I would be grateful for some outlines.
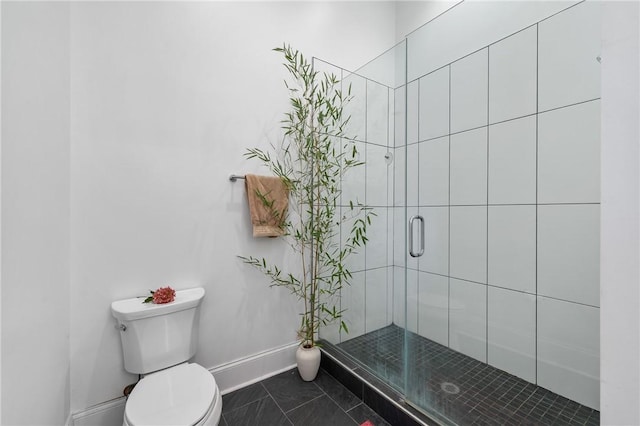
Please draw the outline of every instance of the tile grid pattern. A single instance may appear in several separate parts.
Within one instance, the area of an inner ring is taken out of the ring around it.
[[[589,176],[597,176],[597,164],[591,168],[591,146],[598,146],[597,140],[592,140],[580,128],[591,128],[598,119],[599,98],[590,86],[567,97],[562,90],[549,90],[555,76],[548,46],[542,47],[541,33],[548,39],[564,40],[563,35],[550,35],[560,19],[581,27],[594,18],[586,2],[567,9],[417,78],[406,86],[416,94],[408,105],[412,138],[395,149],[421,152],[423,146],[432,146],[438,139],[449,138],[448,173],[448,183],[435,179],[423,168],[431,166],[419,156],[418,183],[408,188],[407,205],[410,210],[424,214],[437,208],[449,208],[449,221],[440,223],[449,255],[441,262],[396,258],[395,264],[418,272],[419,280],[414,286],[418,309],[418,332],[474,357],[527,379],[553,388],[567,396],[574,392],[558,382],[582,379],[563,367],[556,367],[554,357],[565,335],[576,335],[567,324],[590,324],[598,314],[597,287],[598,272],[589,265],[597,263],[599,194]],[[442,70],[448,70],[447,90],[441,90],[441,108],[449,112],[436,131],[423,125],[423,96],[439,96],[436,89],[423,94],[421,88],[441,80]],[[426,275],[447,277],[447,317],[440,323],[419,311],[433,311],[422,281]],[[586,341],[576,341],[576,354],[588,370],[580,373],[587,377],[598,376],[591,358],[597,353],[597,326]],[[581,400],[597,405],[597,378],[588,382],[575,383],[569,387],[587,389]],[[515,314],[504,304],[507,300],[523,307],[516,321],[506,327],[501,325],[507,314]],[[495,99],[509,100],[505,95],[526,86],[526,95],[514,100],[514,108],[506,108]],[[585,57],[576,62],[589,72],[595,67]],[[467,305],[466,312],[452,309],[452,297],[458,297],[457,304]],[[469,88],[469,81],[479,74],[484,76],[475,88]],[[516,363],[502,358],[507,352],[521,357]],[[505,160],[505,154],[520,161],[517,168]],[[580,178],[565,172],[568,167],[575,167]],[[495,75],[521,77],[504,82]],[[566,151],[559,164],[554,150]],[[442,191],[448,194],[448,205],[442,203]],[[550,331],[559,329],[563,337],[559,339]],[[477,146],[481,144],[486,154],[479,156]],[[397,222],[395,231],[400,232],[405,224]],[[520,182],[523,186],[515,192],[513,182]],[[469,292],[475,284],[476,290],[473,298]],[[517,333],[516,342],[507,339]],[[478,88],[481,84],[484,89],[481,97]],[[471,312],[471,306],[477,306],[478,312]],[[563,320],[567,311],[571,321]]]
[[[351,256],[347,262],[349,268],[354,277],[350,290],[352,300],[365,300],[363,313],[352,305],[345,318],[350,330],[360,333],[388,325],[391,321],[392,308],[388,296],[391,280],[389,276],[392,271],[393,258],[390,246],[393,242],[392,233],[392,202],[394,184],[393,163],[394,159],[393,140],[395,131],[392,110],[395,100],[395,91],[387,84],[349,71],[314,57],[314,68],[339,75],[343,92],[349,91],[353,97],[345,107],[345,113],[351,117],[345,132],[348,138],[342,141],[347,150],[357,148],[359,159],[366,161],[364,166],[351,169],[342,179],[342,193],[339,205],[344,217],[349,215],[350,201],[362,203],[372,208],[375,214],[368,232],[369,242],[364,248]],[[339,327],[329,326],[322,330],[322,337],[332,341],[339,341],[341,334]],[[341,224],[338,236],[344,242],[350,232],[350,222]],[[343,301],[341,297],[338,308],[342,309]]]
[[[223,408],[221,426],[257,425],[264,426],[292,425],[311,426],[356,426],[368,421],[374,426],[390,426],[387,422],[329,374],[321,369],[314,382],[303,382],[296,370],[292,369],[223,396]]]
[[[349,300],[363,306],[348,306],[341,300],[352,335],[359,335],[394,322],[459,351],[568,396],[576,389],[588,389],[575,399],[597,405],[597,371],[593,359],[597,357],[598,335],[573,341],[577,358],[589,369],[576,375],[556,361],[563,341],[582,335],[567,326],[571,322],[588,331],[598,317],[597,272],[581,266],[593,263],[599,197],[591,182],[594,169],[590,148],[598,142],[572,133],[595,120],[600,98],[588,83],[587,91],[575,90],[581,72],[594,73],[593,64],[568,53],[582,51],[569,45],[558,28],[574,28],[581,39],[587,39],[592,29],[587,3],[575,5],[408,82],[405,96],[408,110],[393,111],[395,118],[379,133],[374,125],[384,113],[374,104],[377,83],[357,74],[348,74],[357,89],[352,117],[361,150],[367,161],[366,168],[344,180],[346,193],[360,194],[377,206],[385,226],[373,228],[369,243],[352,269],[356,283],[349,291]],[[423,260],[404,259],[406,225],[402,206],[408,207],[408,213],[436,217],[430,226],[446,240],[429,246]],[[396,282],[391,295],[386,299],[392,278],[381,270],[391,267],[397,280],[401,268],[418,277],[404,292],[402,279]],[[379,161],[386,146],[394,152],[394,174]],[[424,279],[430,288],[444,293],[447,302],[432,304],[433,294],[427,294]],[[402,128],[407,119],[406,143],[388,138]],[[556,74],[573,75],[570,81],[553,89]],[[321,336],[335,342],[348,337],[335,330]],[[401,89],[386,88],[387,95],[402,100]],[[549,46],[563,45],[564,57],[557,58]],[[407,297],[406,325],[404,308],[390,300]],[[572,72],[553,70],[556,63],[568,64]],[[403,168],[411,172],[405,189]],[[445,319],[437,318],[444,304],[446,308]],[[445,167],[433,166],[441,156]],[[563,173],[570,165],[577,173]],[[376,235],[385,229],[395,234]],[[588,161],[571,162],[584,156]]]
[[[419,398],[418,403],[440,415],[444,415],[451,423],[462,425],[501,425],[508,424],[543,425],[599,425],[599,412],[540,387],[413,333],[407,332],[405,342],[405,330],[393,325],[341,343],[338,347],[368,367],[397,388],[404,389],[403,361],[405,346],[409,354],[409,363],[413,366],[408,375],[410,379],[406,388]]]

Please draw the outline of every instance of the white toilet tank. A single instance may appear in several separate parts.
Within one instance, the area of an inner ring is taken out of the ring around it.
[[[173,302],[165,304],[142,303],[143,298],[135,298],[112,302],[111,308],[113,316],[118,320],[123,350],[125,370],[135,374],[146,374],[176,365],[187,361],[195,355],[197,349],[199,328],[199,307],[205,293],[203,288],[192,289],[176,291],[176,296]]]

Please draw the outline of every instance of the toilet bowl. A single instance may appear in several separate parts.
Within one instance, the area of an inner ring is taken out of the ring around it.
[[[140,380],[129,396],[125,407],[124,426],[136,426],[149,425],[159,426],[166,425],[213,426],[218,425],[221,416],[222,404],[221,396],[214,378],[209,371],[197,364],[183,364],[158,372],[149,375]]]

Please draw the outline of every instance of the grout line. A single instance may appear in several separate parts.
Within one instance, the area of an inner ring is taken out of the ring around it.
[[[364,269],[364,306],[363,315],[364,319],[363,324],[363,329],[366,334],[367,330],[367,261],[367,253],[368,251],[366,245],[363,247]],[[368,169],[367,164],[368,150],[365,141],[364,154],[365,169],[364,174],[364,204],[367,205],[367,183]],[[368,139],[368,85],[365,78],[365,114],[364,112],[365,120],[364,127],[365,139]]]
[[[360,406],[364,405],[364,403],[361,399],[356,397],[360,402],[353,407],[352,407],[347,410],[343,410],[344,412],[348,414],[351,411]]]
[[[559,106],[540,111],[536,105],[537,112],[495,122],[487,124],[490,126],[498,125],[530,117],[536,116],[540,114],[547,113],[584,104],[601,100],[601,97],[598,97]],[[414,145],[420,143],[433,141],[444,138],[448,136],[451,136],[480,129],[487,126],[483,125],[453,132],[449,129],[449,133],[442,135],[412,142],[408,142],[406,146]],[[536,87],[536,93],[538,90]]]
[[[535,138],[536,142],[535,163],[536,161],[535,172],[535,181],[536,189],[535,193],[536,199],[535,224],[535,268],[534,272],[535,288],[535,303],[534,307],[535,311],[535,315],[534,319],[535,323],[534,351],[535,355],[534,372],[535,383],[538,384],[538,359],[539,355],[538,350],[538,271],[538,234],[539,226],[538,222],[539,198],[538,194],[539,188],[538,180],[539,180],[538,172],[539,166],[538,162],[539,160],[539,143],[538,139],[539,135],[539,52],[539,22],[536,26],[536,117],[536,133]]]
[[[341,177],[339,191],[340,189],[338,210],[339,212],[340,224],[338,228],[339,248],[341,251],[343,248],[343,227],[344,207],[342,206],[343,190],[343,185],[344,181]],[[344,95],[344,70],[340,67],[340,90]],[[343,298],[342,289],[341,287],[339,290],[339,306],[340,312],[343,312],[342,305]],[[338,326],[338,341],[342,343],[343,331],[340,323]],[[340,151],[341,155],[344,155],[344,138],[341,138],[340,147]],[[344,163],[341,159],[340,166],[340,176],[343,176],[344,168]],[[341,313],[340,321],[344,320]],[[320,338],[320,333],[318,330],[318,335]]]
[[[559,414],[568,410],[569,405],[575,404],[570,410],[574,418],[579,409],[582,414],[594,412],[590,408],[569,400],[530,382],[466,355],[462,354],[433,341],[413,333],[409,333],[409,338],[414,337],[417,350],[429,358],[438,357],[443,362],[438,364],[443,368],[450,371],[454,369],[466,379],[462,381],[451,378],[444,377],[435,370],[435,374],[430,375],[438,382],[441,380],[454,382],[459,385],[462,391],[458,398],[454,398],[456,404],[465,404],[470,400],[479,412],[486,412],[492,401],[505,401],[503,405],[513,407],[517,405],[520,411],[516,415],[533,421],[533,409],[544,401],[553,405]],[[359,350],[370,350],[371,345],[392,344],[398,337],[403,329],[397,326],[389,326],[365,336],[354,338],[355,347]],[[334,346],[339,353],[348,356],[346,345],[339,348]],[[389,354],[385,357],[390,360],[394,358],[393,354]],[[398,349],[398,346],[389,346],[390,349]],[[487,396],[486,391],[490,389],[494,389]],[[420,345],[424,350],[420,351]],[[497,387],[491,387],[495,383]],[[335,355],[330,357],[336,359]],[[342,364],[339,360],[335,362]],[[529,407],[533,403],[533,408]]]
[[[600,309],[600,307],[598,306],[585,303],[581,302],[574,301],[546,295],[538,294],[536,298],[540,298],[552,300],[566,303],[570,303],[582,306],[587,307],[598,309]]]
[[[320,387],[313,382],[312,383],[322,391],[322,394],[315,397],[302,403],[295,407],[285,412],[285,411],[281,409],[285,414],[290,413],[295,410],[304,406],[312,402],[325,396],[329,397],[328,396]]]
[[[541,23],[555,16],[567,11],[568,10],[576,6],[585,2],[585,0],[582,0],[578,2],[569,6],[566,8],[559,11],[540,20],[537,24]]]
[[[293,423],[289,418],[286,413],[278,403],[276,400],[266,387],[263,382],[260,382],[260,383],[267,393],[268,397],[272,400],[281,412],[282,412],[289,423],[293,424]]]
[[[537,115],[537,111],[533,113],[527,114],[521,116],[513,117],[511,118],[489,123],[489,126],[492,126],[499,125],[507,123],[524,119],[529,117],[533,117]]]
[[[560,202],[538,203],[492,203],[488,204],[488,206],[493,207],[504,206],[502,207],[519,206],[566,206],[575,205],[579,206],[584,205],[601,205],[601,202]],[[486,204],[455,204],[447,205],[449,204],[433,205],[428,204],[420,206],[414,205],[409,205],[406,207],[419,208],[433,208],[456,207],[480,207],[487,206]],[[381,207],[386,207],[384,206],[378,206]]]
[[[449,134],[448,139],[448,147],[449,149],[448,158],[448,231],[447,276],[447,326],[447,348],[451,344],[450,340],[451,330],[451,256],[451,147],[452,143],[451,138]],[[449,64],[448,69],[448,118],[448,133],[451,133],[451,67]]]
[[[580,4],[585,2],[587,0],[583,0],[579,2],[571,5],[546,17],[539,20],[539,21],[529,25],[484,46],[483,48],[496,44],[518,33],[530,28],[535,25],[537,25]],[[446,64],[419,76],[412,80],[407,82],[409,83],[414,81],[425,76],[435,72],[443,68],[461,60],[483,49],[482,48],[472,52],[459,57]],[[435,19],[449,11],[449,9],[441,14],[434,18]],[[430,21],[422,25],[427,25]],[[419,28],[413,31],[416,32]]]
[[[418,206],[420,205],[421,162],[420,157],[421,147],[425,148],[418,143],[416,145],[416,188],[415,195]],[[422,80],[417,80],[417,139],[420,140],[421,126],[420,114],[421,110],[420,105]],[[417,272],[415,275],[416,295],[415,301],[416,307],[416,329],[419,329],[419,320],[420,310],[419,306],[420,284],[420,276]],[[408,387],[409,377],[408,356],[409,352],[408,343],[408,339],[405,334],[404,342],[405,350],[405,365],[406,372],[404,380],[405,386],[404,393],[407,394],[406,389]],[[407,273],[405,289],[405,301],[406,311],[405,329],[409,331],[409,316],[407,302],[409,300],[409,277]],[[421,240],[427,236],[424,230],[425,224],[424,220],[420,224],[421,228],[420,235]],[[420,269],[421,259],[422,255],[414,259],[418,269]],[[420,206],[416,209],[417,215],[421,216]],[[422,240],[420,244],[426,245]]]
[[[593,98],[569,104],[567,104],[552,108],[540,111],[538,106],[538,115],[556,111],[559,110],[573,107],[593,102],[599,101],[602,99],[599,97],[595,97],[597,98]]]
[[[342,72],[346,72],[349,74],[348,77],[352,76],[352,75],[372,82],[385,87],[393,89],[393,88],[383,83],[373,79],[369,78],[364,75],[360,74],[356,71],[352,71],[342,67],[320,58],[314,56],[311,60],[316,60],[330,66],[338,69]],[[397,45],[387,50],[393,50]],[[369,62],[373,62],[376,58],[375,58]],[[359,70],[363,68],[360,66]]]
[[[489,199],[489,132],[490,110],[489,93],[490,95],[490,80],[489,76],[490,72],[490,47],[487,47],[487,116],[486,139],[486,221],[485,244],[485,281],[487,284],[485,291],[485,362],[489,363],[489,279],[488,277],[489,273]]]

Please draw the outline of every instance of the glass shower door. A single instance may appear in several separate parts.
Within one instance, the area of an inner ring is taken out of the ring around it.
[[[369,243],[351,264],[352,285],[343,289],[340,301],[350,333],[326,329],[322,335],[368,370],[402,393],[408,403],[446,424],[534,422],[544,416],[546,424],[567,424],[573,417],[588,425],[599,419],[599,185],[599,2],[461,2],[407,37],[405,41],[355,72],[341,71],[344,84],[351,84],[355,102],[349,109],[355,141],[367,166],[343,179],[343,191],[370,205],[378,215],[368,233]]]

